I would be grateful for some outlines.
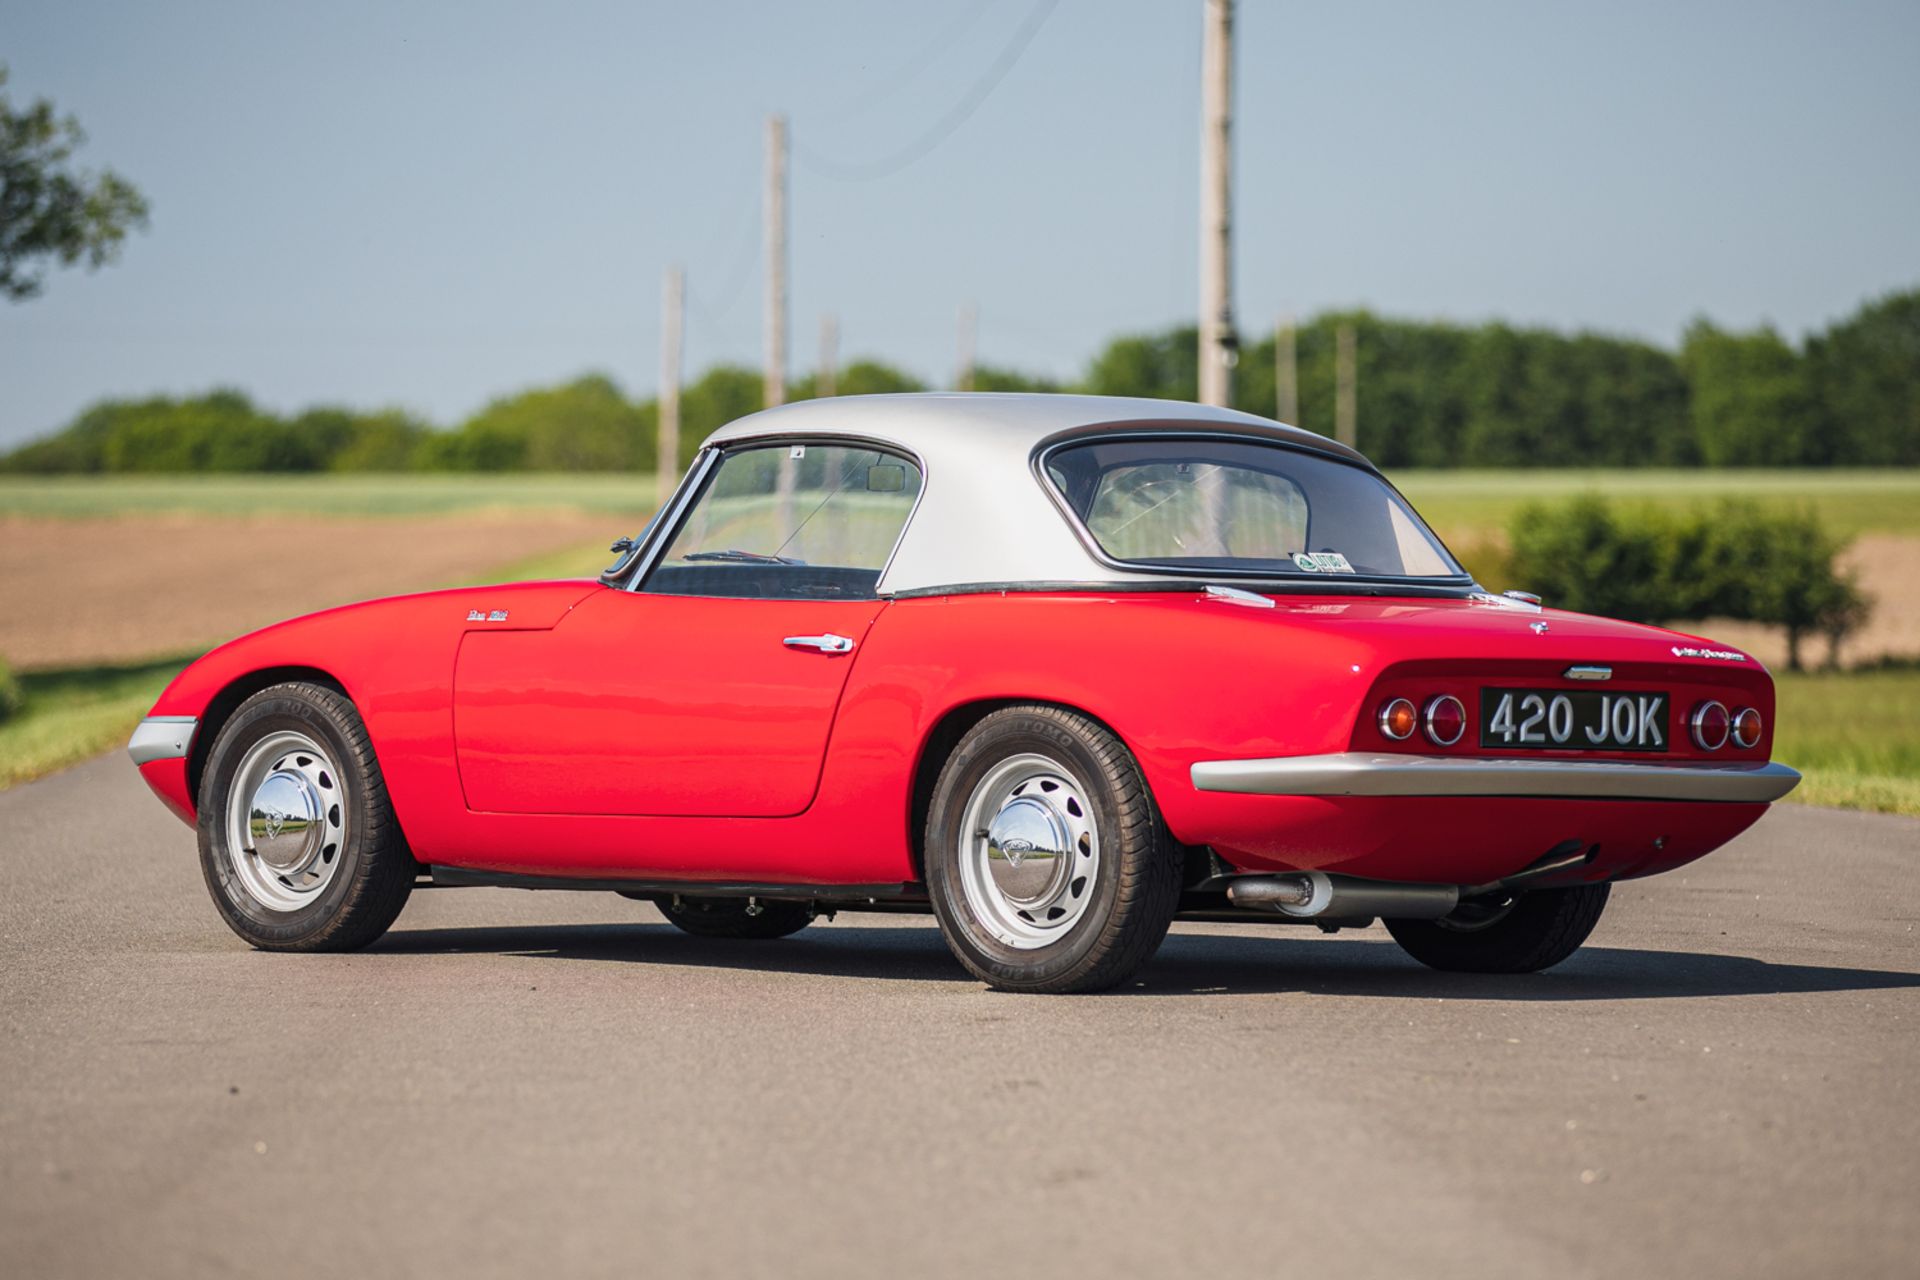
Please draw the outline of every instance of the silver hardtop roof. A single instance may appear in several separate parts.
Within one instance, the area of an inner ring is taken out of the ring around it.
[[[1372,467],[1358,452],[1316,433],[1237,411],[1183,402],[1136,398],[1015,393],[916,393],[823,398],[797,402],[740,418],[709,435],[705,448],[771,437],[846,438],[873,442],[916,457],[923,470],[923,494],[878,587],[882,595],[994,584],[1153,583],[1164,577],[1105,565],[1089,551],[1035,472],[1031,461],[1040,445],[1079,434],[1097,435],[1114,430],[1216,431],[1262,437]]]

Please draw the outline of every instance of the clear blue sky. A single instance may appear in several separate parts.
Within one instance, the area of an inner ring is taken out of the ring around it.
[[[81,117],[93,139],[83,159],[117,168],[150,195],[153,223],[108,270],[56,272],[43,299],[0,307],[0,441],[50,431],[95,398],[234,385],[283,410],[321,401],[404,406],[449,423],[497,394],[599,368],[641,394],[657,383],[660,273],[676,259],[690,272],[689,368],[760,358],[759,209],[763,117],[781,108],[794,120],[794,373],[813,362],[819,314],[839,315],[843,355],[875,354],[943,385],[952,375],[956,308],[978,305],[982,360],[1069,376],[1112,334],[1188,321],[1196,310],[1199,0],[1063,0],[995,93],[941,146],[897,175],[858,184],[829,179],[807,157],[865,162],[910,145],[975,84],[1031,10],[1031,0],[812,0],[808,3],[166,3],[0,0],[0,47],[15,104],[44,93]],[[1267,326],[1275,313],[1361,304],[1394,314],[1597,328],[1672,343],[1693,315],[1803,334],[1882,292],[1920,283],[1920,4],[1908,3],[1241,3],[1238,65],[1238,302],[1245,329]]]

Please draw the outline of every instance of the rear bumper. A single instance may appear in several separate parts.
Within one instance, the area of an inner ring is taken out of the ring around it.
[[[1296,757],[1198,762],[1191,767],[1191,783],[1199,791],[1259,795],[1325,797],[1513,797],[1768,803],[1787,795],[1800,780],[1798,772],[1782,764],[1659,764],[1612,761],[1512,758],[1441,758],[1353,752]]]

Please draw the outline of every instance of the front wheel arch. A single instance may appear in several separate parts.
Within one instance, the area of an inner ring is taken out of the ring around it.
[[[233,679],[210,698],[201,714],[187,761],[188,796],[197,804],[205,768],[213,743],[229,719],[252,696],[275,685],[287,683],[305,683],[320,686],[353,701],[343,682],[330,673],[317,667],[289,665],[257,669]]]

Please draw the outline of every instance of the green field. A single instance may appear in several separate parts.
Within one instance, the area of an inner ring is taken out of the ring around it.
[[[577,509],[629,518],[652,510],[655,481],[648,475],[523,474],[0,477],[0,515],[79,517],[171,511],[218,514],[301,513],[350,516],[435,514],[495,509]],[[1848,536],[1868,531],[1920,534],[1920,471],[1617,470],[1457,471],[1408,470],[1392,476],[1432,524],[1444,531],[1485,531],[1503,526],[1514,510],[1530,501],[1556,500],[1587,491],[1679,509],[1736,496],[1779,507],[1811,508],[1837,533]]]
[[[1845,538],[1868,532],[1920,534],[1920,471],[1723,470],[1437,471],[1400,471],[1391,477],[1432,525],[1444,533],[1474,533],[1502,529],[1516,510],[1530,502],[1555,502],[1586,492],[1680,511],[1730,498],[1751,500],[1772,508],[1812,509],[1830,530]]]
[[[494,510],[580,510],[643,517],[654,508],[654,477],[641,474],[601,474],[527,473],[523,474],[376,474],[0,477],[0,516],[91,517],[170,512],[231,515],[306,514],[349,516],[411,516]]]

